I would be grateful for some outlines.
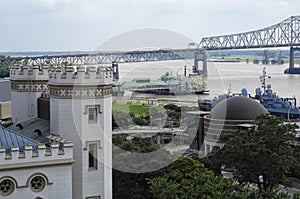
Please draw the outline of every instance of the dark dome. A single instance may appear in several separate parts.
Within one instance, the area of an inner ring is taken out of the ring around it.
[[[260,115],[268,113],[268,112],[261,104],[254,100],[246,97],[239,96],[237,97],[233,97],[226,99],[222,101],[213,108],[209,116],[213,119],[230,120],[254,120]]]

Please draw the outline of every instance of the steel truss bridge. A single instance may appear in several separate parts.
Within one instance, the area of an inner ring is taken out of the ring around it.
[[[195,73],[201,74],[205,76],[207,75],[207,64],[206,53],[204,49],[194,48],[192,49],[166,49],[139,51],[133,51],[125,52],[121,51],[113,52],[95,52],[84,54],[62,55],[47,56],[27,57],[14,57],[1,59],[2,62],[5,62],[11,65],[16,64],[37,65],[41,66],[46,65],[51,65],[55,66],[67,64],[75,66],[84,65],[109,64],[113,64],[113,67],[118,67],[117,63],[142,62],[147,62],[172,60],[195,59],[194,63],[195,65],[193,69]],[[198,70],[198,61],[203,61],[203,70]],[[118,68],[113,70],[118,72]]]
[[[238,49],[260,48],[281,47],[291,47],[290,60],[290,68],[294,68],[294,51],[299,50],[300,52],[300,48],[295,48],[296,46],[300,46],[300,16],[293,16],[272,26],[258,30],[242,33],[202,38],[197,49],[163,49],[147,51],[112,52],[96,52],[85,54],[62,55],[50,56],[26,57],[16,57],[1,59],[0,61],[12,64],[23,64],[25,63],[29,65],[61,65],[65,63],[76,66],[77,65],[111,64],[117,63],[138,62],[174,60],[194,59],[194,71],[205,76],[207,73],[207,64],[206,51],[215,50]],[[198,70],[198,61],[203,60],[203,70]]]
[[[190,59],[202,59],[203,57],[204,49],[175,49],[165,50],[159,49],[161,50],[139,51],[133,51],[125,52],[121,51],[113,52],[95,52],[84,54],[62,55],[45,56],[29,57],[14,57],[2,59],[2,61],[9,61],[14,64],[21,64],[25,62],[29,65],[60,65],[67,62],[70,65],[75,65],[73,66],[82,65],[109,64],[116,63],[138,62],[157,61],[173,60]]]
[[[199,46],[208,50],[215,50],[236,49],[259,48],[282,47],[291,47],[300,45],[300,16],[293,16],[279,23],[263,29],[241,33],[226,35],[210,37],[205,37],[200,41]]]
[[[291,16],[291,17],[277,24],[258,30],[241,33],[226,35],[210,37],[206,37],[201,40],[198,46],[207,50],[215,50],[238,49],[263,48],[284,47],[290,47],[290,54],[289,69],[286,71],[294,71],[294,51],[300,51],[300,48],[296,48],[300,45],[300,16]],[[300,70],[296,70],[299,75]]]

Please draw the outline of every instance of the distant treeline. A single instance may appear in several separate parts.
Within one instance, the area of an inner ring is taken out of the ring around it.
[[[27,57],[34,56],[43,56],[60,55],[67,55],[78,54],[93,53],[89,51],[33,51],[31,52],[1,52],[1,56],[9,56],[16,57],[29,56]]]

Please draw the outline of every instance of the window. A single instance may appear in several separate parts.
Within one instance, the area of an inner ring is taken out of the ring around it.
[[[101,197],[99,196],[89,196],[91,197],[86,197],[86,199],[101,199]]]
[[[8,195],[12,194],[15,188],[15,185],[13,181],[14,180],[8,179],[7,178],[0,181],[0,195],[4,196],[8,196]]]
[[[89,108],[88,111],[88,118],[89,122],[97,122],[98,118],[97,109],[96,107],[91,107],[93,108]]]
[[[98,152],[98,143],[89,143],[88,146],[88,166],[90,171],[95,170],[99,169],[98,168],[98,158],[97,160]]]
[[[45,188],[46,182],[44,178],[44,177],[37,175],[38,176],[34,176],[30,181],[30,189],[35,192],[39,192],[41,191]]]
[[[84,114],[87,114],[88,116],[88,122],[91,123],[97,123],[98,121],[98,117],[99,113],[101,113],[100,107],[99,103],[98,105],[86,105],[85,107]]]

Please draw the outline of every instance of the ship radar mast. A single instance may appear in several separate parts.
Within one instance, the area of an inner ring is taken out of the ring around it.
[[[263,73],[261,77],[260,75],[261,86],[263,89],[263,90],[265,94],[266,86],[266,77],[269,78],[271,78],[271,76],[267,76],[266,69],[266,67],[263,68]]]

